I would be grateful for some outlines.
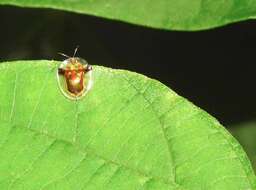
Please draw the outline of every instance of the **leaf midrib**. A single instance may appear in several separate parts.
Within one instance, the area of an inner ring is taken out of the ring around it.
[[[177,185],[176,178],[176,172],[174,167],[172,167],[176,164],[174,164],[174,160],[172,154],[171,148],[168,142],[168,140],[166,134],[164,130],[164,127],[162,122],[159,118],[157,113],[152,105],[152,104],[145,96],[141,91],[136,88],[136,86],[135,86],[123,75],[122,75],[123,77],[128,83],[130,85],[135,89],[138,94],[140,94],[147,103],[149,107],[150,107],[154,114],[153,114],[155,118],[159,121],[160,129],[163,134],[163,137],[166,144],[168,148],[169,159],[170,159],[169,161],[171,162],[172,168],[173,179],[172,179]]]

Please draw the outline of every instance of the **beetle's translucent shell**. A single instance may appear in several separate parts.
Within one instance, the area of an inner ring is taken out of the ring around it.
[[[82,97],[91,89],[92,85],[92,68],[84,59],[76,57],[72,57],[63,61],[59,66],[57,72],[57,78],[59,86],[60,89],[65,96],[70,99],[79,99]]]

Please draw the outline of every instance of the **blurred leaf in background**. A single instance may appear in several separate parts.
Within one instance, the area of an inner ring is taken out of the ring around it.
[[[256,121],[249,121],[251,122],[247,122],[234,125],[229,128],[230,131],[233,135],[240,143],[243,147],[249,157],[251,161],[255,171],[256,171]]]
[[[114,0],[102,1],[92,1],[76,0],[72,1],[66,0],[57,1],[47,0],[0,0],[1,4],[15,5],[25,7],[54,8],[80,13],[89,14],[101,17],[124,21],[150,27],[172,30],[197,30],[211,28],[224,25],[225,24],[255,17],[256,0],[245,0],[241,1],[233,0],[220,0],[216,1],[212,0],[163,0],[159,1],[151,0],[142,0],[138,1],[130,0],[126,0],[118,1]]]

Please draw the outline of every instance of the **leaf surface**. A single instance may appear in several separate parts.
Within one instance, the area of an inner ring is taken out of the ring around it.
[[[132,0],[124,0],[120,1],[112,0],[105,1],[101,0],[96,1],[90,0],[63,0],[59,1],[47,0],[0,0],[0,4],[13,5],[25,7],[51,8],[70,11],[78,13],[87,14],[122,21],[150,27],[171,30],[195,30],[206,29],[224,25],[230,23],[248,19],[255,18],[256,8],[256,0],[216,0],[218,1],[210,0],[174,0],[142,0],[138,1]]]
[[[231,135],[212,117],[159,82],[138,74],[122,70],[116,70],[97,66],[93,66],[93,76],[94,84],[92,90],[82,99],[78,101],[70,100],[63,96],[57,85],[56,72],[59,62],[49,61],[19,61],[0,64],[0,189],[5,190],[9,189],[16,190],[20,189],[33,190],[68,190],[72,189],[81,190],[97,189],[112,190],[117,189],[138,190],[166,190],[177,189],[182,190],[217,189],[234,190],[255,188],[255,176],[247,157],[241,147]]]

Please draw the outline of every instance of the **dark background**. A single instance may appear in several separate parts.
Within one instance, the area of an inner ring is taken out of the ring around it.
[[[91,64],[96,64],[114,68],[125,69],[138,72],[160,81],[208,112],[215,117],[225,125],[230,125],[256,118],[256,30],[256,21],[250,21],[238,23],[215,29],[197,32],[183,32],[158,30],[115,21],[61,11],[57,11],[46,9],[22,9],[14,7],[0,6],[0,61],[24,59],[53,59],[60,60],[64,59],[56,53],[61,52],[72,55],[76,45],[80,45],[78,56],[85,58]]]

